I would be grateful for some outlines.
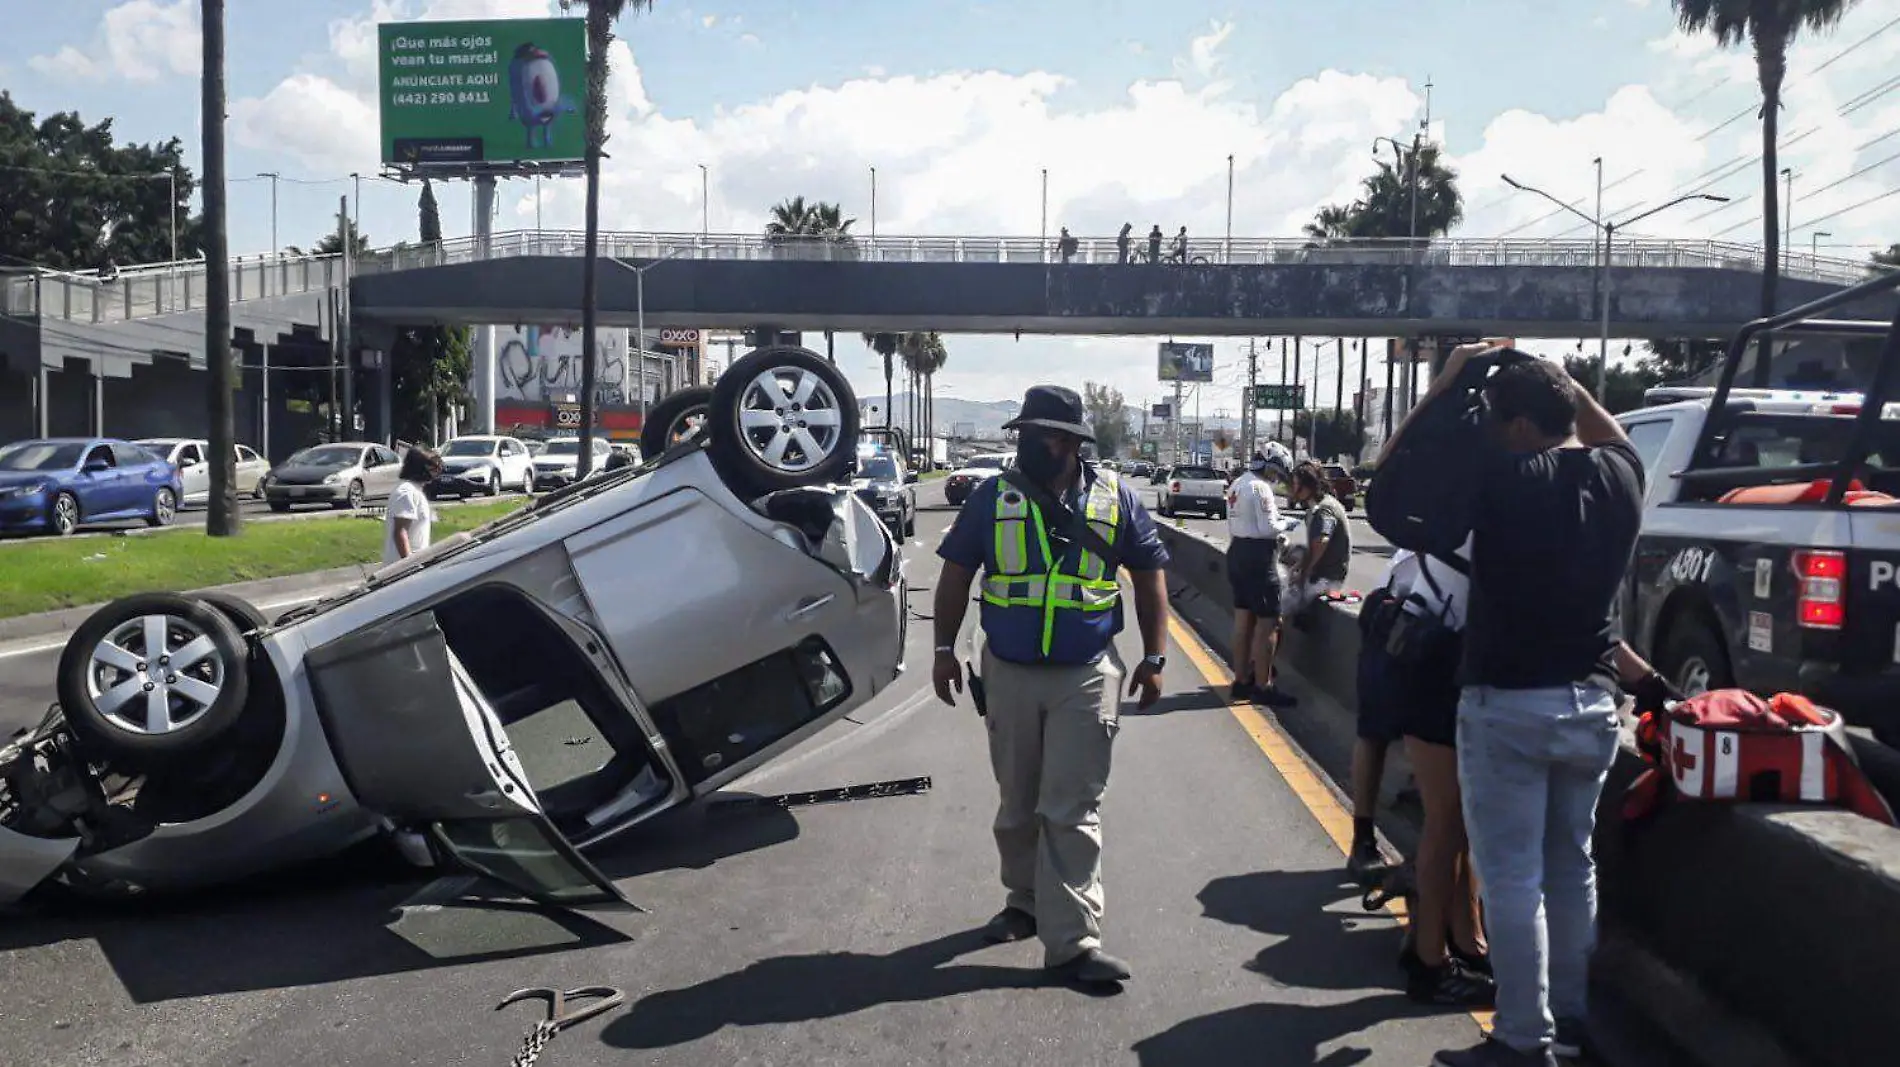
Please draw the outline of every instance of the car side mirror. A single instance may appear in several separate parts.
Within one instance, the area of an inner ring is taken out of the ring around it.
[[[905,484],[915,484],[919,482],[920,477],[917,471],[907,471],[904,478]]]
[[[89,460],[84,465],[82,469],[84,473],[94,474],[106,472],[110,470],[111,466],[108,462],[101,460]]]

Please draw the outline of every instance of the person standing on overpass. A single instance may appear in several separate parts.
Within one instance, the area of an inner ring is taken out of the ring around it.
[[[1295,700],[1275,689],[1273,672],[1283,595],[1277,564],[1278,504],[1267,458],[1256,452],[1245,471],[1230,484],[1227,491],[1230,544],[1226,557],[1227,574],[1234,604],[1233,683],[1230,698],[1234,701],[1252,701],[1276,707],[1291,705]]]
[[[975,488],[938,550],[944,561],[934,600],[934,690],[951,706],[964,681],[955,649],[976,575],[982,570],[982,675],[972,679],[972,695],[985,722],[1001,802],[993,825],[1007,905],[984,928],[994,944],[1040,936],[1046,966],[1065,980],[1088,986],[1117,983],[1130,976],[1127,964],[1102,950],[1101,811],[1119,719],[1121,671],[1111,653],[1123,621],[1118,567],[1128,567],[1145,656],[1132,673],[1129,691],[1145,709],[1158,700],[1166,646],[1166,548],[1131,486],[1080,457],[1083,443],[1093,440],[1080,395],[1064,387],[1036,386],[1028,391],[1018,417],[1004,426],[1020,433],[1015,467]]]

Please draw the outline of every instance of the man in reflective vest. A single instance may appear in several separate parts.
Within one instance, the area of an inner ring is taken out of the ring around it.
[[[973,491],[938,551],[944,562],[935,597],[934,687],[939,698],[952,706],[964,683],[955,647],[977,574],[982,571],[980,623],[983,637],[981,685],[973,694],[985,719],[1000,802],[993,828],[1007,904],[985,927],[993,943],[1040,937],[1046,965],[1065,979],[1087,985],[1118,982],[1130,976],[1126,964],[1103,951],[1100,811],[1119,722],[1121,668],[1112,647],[1123,622],[1117,566],[1088,548],[1078,525],[1090,530],[1130,573],[1145,658],[1132,671],[1128,691],[1144,709],[1158,700],[1166,643],[1166,549],[1132,488],[1081,458],[1081,445],[1093,439],[1079,395],[1065,388],[1040,386],[1029,389],[1018,417],[1004,427],[1020,431],[1016,466]],[[1046,501],[1062,504],[1078,522],[1066,525],[1021,487],[1038,486]]]

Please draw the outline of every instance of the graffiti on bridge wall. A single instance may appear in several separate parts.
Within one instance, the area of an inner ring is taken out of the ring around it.
[[[496,327],[496,374],[498,399],[540,404],[579,398],[582,379],[582,333],[578,328],[531,326]],[[634,403],[628,368],[626,329],[602,329],[597,331],[595,353],[595,401],[602,405]]]

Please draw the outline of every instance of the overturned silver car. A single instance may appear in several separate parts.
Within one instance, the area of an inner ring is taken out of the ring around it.
[[[162,892],[219,882],[334,853],[379,833],[426,841],[432,861],[458,863],[542,901],[566,904],[620,899],[618,891],[579,851],[742,776],[867,701],[901,672],[906,614],[903,557],[885,526],[848,486],[859,433],[857,400],[837,369],[807,350],[774,346],[733,362],[708,399],[701,431],[645,463],[577,484],[522,511],[377,572],[348,592],[268,622],[248,605],[224,596],[139,595],[105,606],[73,633],[60,664],[59,705],[0,751],[0,904],[39,890],[104,894]]]

